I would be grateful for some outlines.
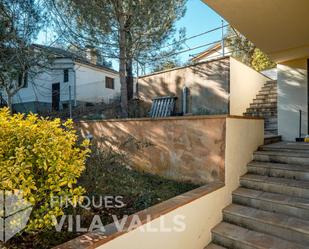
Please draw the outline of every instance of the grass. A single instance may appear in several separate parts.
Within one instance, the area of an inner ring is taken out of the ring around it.
[[[191,190],[200,186],[186,182],[180,182],[164,178],[160,176],[137,171],[127,166],[125,162],[126,156],[109,151],[100,151],[94,147],[92,155],[88,160],[86,169],[78,184],[86,189],[86,196],[92,196],[95,198],[101,196],[123,196],[122,202],[126,205],[122,208],[92,207],[89,209],[77,208],[73,210],[70,208],[66,210],[66,214],[79,214],[82,218],[82,227],[89,227],[94,215],[99,215],[104,225],[106,225],[113,221],[111,216],[114,215],[121,219],[124,215],[129,215],[149,207],[183,193]],[[63,232],[57,232],[53,230],[45,231],[38,235],[24,234],[9,241],[6,248],[26,248],[47,249],[65,242],[82,234],[74,232],[67,232],[64,228]]]

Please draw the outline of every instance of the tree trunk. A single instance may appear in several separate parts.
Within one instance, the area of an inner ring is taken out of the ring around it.
[[[8,93],[7,94],[7,101],[8,107],[10,111],[11,115],[13,113],[12,98],[13,96]]]
[[[127,91],[128,101],[129,101],[134,98],[133,97],[134,90],[133,88],[134,84],[133,71],[133,63],[131,58],[127,60],[126,65],[126,71],[127,75],[126,77],[127,87]]]
[[[125,25],[126,35],[126,42],[127,48],[126,53],[127,57],[126,62],[126,72],[127,90],[128,100],[129,102],[132,98],[133,100],[133,80],[134,82],[133,75],[133,61],[131,52],[132,46],[133,41],[132,40],[131,28],[132,22],[132,16],[129,16],[126,21]]]
[[[126,41],[125,20],[125,16],[120,16],[119,19],[120,30],[119,31],[119,47],[120,51],[119,68],[120,79],[121,87],[121,106],[122,116],[124,117],[128,117],[128,96],[127,92],[126,71]]]

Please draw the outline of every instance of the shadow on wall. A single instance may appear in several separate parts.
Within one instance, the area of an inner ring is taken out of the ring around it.
[[[139,94],[142,99],[150,104],[153,98],[159,96],[176,96],[178,99],[176,106],[176,112],[180,113],[183,111],[182,108],[183,97],[182,92],[184,87],[188,87],[190,91],[189,104],[189,112],[196,114],[228,114],[229,78],[229,58],[223,58],[223,59],[195,64],[190,66],[165,71],[142,77],[139,80]]]
[[[292,140],[299,135],[299,110],[303,111],[302,112],[302,130],[301,135],[307,135],[307,76],[306,69],[300,68],[292,68],[285,66],[281,65],[278,72],[278,113],[279,117],[278,121],[279,125],[279,131],[283,138],[288,140]]]
[[[154,120],[107,121],[95,122],[82,122],[78,124],[83,136],[91,133],[97,141],[102,137],[107,138],[101,145],[119,149],[128,155],[128,165],[139,170],[160,175],[167,178],[182,181],[189,181],[194,183],[201,184],[219,180],[224,181],[225,132],[225,118],[177,118]],[[119,147],[120,144],[124,144],[124,146]]]

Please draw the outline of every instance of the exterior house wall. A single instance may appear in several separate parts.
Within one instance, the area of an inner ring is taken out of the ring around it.
[[[28,87],[20,89],[13,99],[14,109],[20,112],[27,112],[31,111],[34,112],[47,110],[51,110],[52,96],[52,83],[60,83],[60,102],[69,100],[69,85],[73,86],[74,82],[73,61],[70,59],[57,59],[51,67],[52,69],[45,70],[45,71],[32,77],[29,74],[28,81]],[[64,83],[64,76],[63,69],[69,69],[69,81]]]
[[[308,113],[307,100],[307,59],[303,58],[305,59],[300,59],[286,62],[278,65],[278,133],[282,136],[283,140],[291,141],[296,139],[295,138],[299,136],[299,110],[302,110],[302,128],[301,132],[303,136],[307,134],[307,121]]]
[[[250,105],[258,92],[266,82],[271,80],[271,79],[256,71],[250,67],[246,65],[231,57],[230,58],[230,115],[242,115]]]
[[[224,181],[224,163],[225,131],[225,116],[200,116],[196,117],[191,116],[187,117],[181,117],[157,119],[145,119],[98,121],[85,121],[78,124],[83,136],[92,134],[102,146],[113,146],[119,148],[129,156],[130,160],[129,164],[134,168],[143,171],[163,176],[167,178],[183,181],[190,181],[194,183],[205,183],[219,180]],[[99,141],[103,136],[105,140]]]
[[[17,94],[13,98],[13,105],[16,112],[30,112],[50,111],[52,103],[52,83],[60,83],[60,109],[62,109],[62,104],[69,102],[69,86],[71,86],[71,100],[74,101],[76,96],[77,103],[82,103],[86,102],[95,103],[104,101],[106,103],[120,95],[120,84],[119,75],[111,71],[97,68],[93,66],[89,66],[81,63],[75,62],[68,58],[60,58],[55,60],[50,69],[44,71],[32,77],[29,74],[28,81],[28,86],[19,90]],[[106,76],[114,78],[115,89],[109,89],[105,87],[105,78]],[[64,69],[69,69],[69,78],[68,82],[64,82]]]
[[[194,59],[193,57],[192,61],[197,62],[203,62],[222,58],[223,54],[222,47],[220,43],[220,46],[214,48],[210,48],[200,55],[197,55]],[[231,54],[229,47],[224,47],[224,55],[226,56]]]
[[[138,93],[140,97],[150,105],[153,98],[160,96],[175,96],[178,98],[176,102],[176,112],[181,113],[183,100],[182,95],[182,91],[184,87],[188,87],[190,94],[188,106],[189,106],[189,111],[193,114],[228,114],[228,99],[229,77],[229,58],[225,57],[220,59],[207,62],[198,63],[193,65],[164,71],[156,73],[139,78],[138,83]]]
[[[114,73],[107,70],[103,70],[93,67],[77,63],[76,62],[74,69],[76,73],[76,98],[77,102],[86,102],[95,103],[102,102],[109,103],[109,101],[114,99],[120,96],[120,81],[119,74]],[[115,89],[106,88],[105,81],[106,76],[114,79],[114,83]]]

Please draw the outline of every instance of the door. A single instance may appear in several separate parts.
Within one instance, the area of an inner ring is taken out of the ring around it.
[[[55,111],[59,111],[60,97],[60,83],[55,83],[53,84],[52,85],[52,110]]]

